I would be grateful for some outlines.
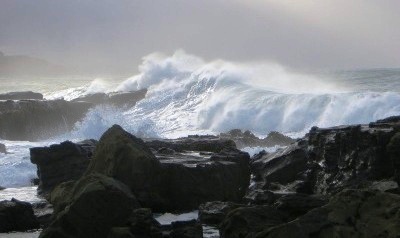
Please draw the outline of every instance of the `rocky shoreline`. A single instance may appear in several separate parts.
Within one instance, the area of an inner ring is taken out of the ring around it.
[[[98,141],[90,140],[74,143],[67,141],[53,146],[30,148],[31,162],[37,165],[38,193],[47,200],[33,205],[13,199],[0,202],[0,232],[23,231],[42,228],[41,237],[103,237],[107,238],[126,237],[166,237],[179,238],[203,237],[203,226],[218,227],[221,238],[323,237],[397,237],[400,232],[400,190],[398,184],[400,180],[400,117],[392,117],[363,125],[353,125],[324,128],[313,127],[304,137],[296,140],[274,133],[263,139],[256,138],[252,133],[235,130],[216,136],[190,136],[173,140],[161,139],[141,139],[129,133],[117,125],[111,126]],[[155,213],[183,213],[195,210],[199,211],[198,219],[162,224],[155,219]],[[278,145],[283,147],[272,153],[261,152],[250,158],[249,154],[238,150],[249,144],[253,146]]]

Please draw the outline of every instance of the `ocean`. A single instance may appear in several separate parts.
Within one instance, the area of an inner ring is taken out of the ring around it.
[[[302,137],[312,126],[325,127],[347,124],[366,123],[390,116],[400,115],[400,69],[378,69],[335,71],[321,71],[309,73],[298,73],[274,63],[243,63],[227,62],[222,60],[207,62],[198,57],[178,52],[171,56],[150,55],[145,57],[139,68],[139,73],[131,77],[107,77],[99,78],[83,76],[46,78],[0,78],[0,93],[27,90],[43,93],[46,99],[62,98],[69,100],[88,94],[100,92],[129,91],[148,88],[147,97],[132,107],[98,106],[90,110],[84,118],[70,132],[39,142],[0,140],[7,147],[9,154],[0,154],[0,186],[11,188],[30,186],[30,180],[36,176],[36,167],[29,162],[29,147],[45,146],[66,140],[77,141],[90,138],[98,139],[104,131],[114,124],[119,124],[131,133],[147,137],[175,138],[192,134],[216,134],[236,128],[249,130],[262,137],[273,131],[278,131],[293,137]],[[259,151],[249,147],[249,152],[254,153]]]

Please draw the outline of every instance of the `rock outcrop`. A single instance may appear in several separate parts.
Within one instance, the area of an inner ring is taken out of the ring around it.
[[[265,229],[253,237],[262,238],[276,238],[280,237],[295,238],[300,238],[317,237],[321,238],[330,237],[397,237],[400,233],[400,196],[392,194],[377,191],[349,190],[344,190],[333,197],[327,205],[313,210],[291,222],[274,227]]]
[[[118,106],[122,106],[126,105],[133,106],[139,101],[145,98],[147,91],[147,89],[142,89],[142,90],[127,92],[117,92],[106,94],[108,93],[100,93],[90,94],[77,98],[71,101],[77,102],[81,101],[91,103],[95,105],[106,104]]]
[[[41,93],[37,93],[30,91],[26,91],[22,92],[12,92],[1,94],[0,95],[0,100],[43,100],[43,96]]]
[[[79,179],[86,170],[90,162],[95,147],[96,141],[87,140],[80,143],[74,143],[67,141],[47,147],[36,147],[30,149],[30,158],[32,163],[37,165],[37,173],[39,180],[38,190],[40,194],[45,195],[49,193],[58,185],[63,182]]]
[[[35,100],[28,100],[12,101],[0,101],[0,138],[10,140],[24,140],[35,141],[48,138],[55,135],[71,130],[76,122],[82,119],[92,104],[83,102],[70,102],[62,100],[45,101]]]
[[[239,129],[234,129],[230,131],[225,133],[220,133],[219,138],[233,140],[238,148],[251,147],[267,147],[282,146],[286,146],[294,142],[295,140],[278,132],[270,132],[266,138],[260,138],[256,136],[251,132],[247,130],[243,132]]]
[[[117,179],[129,186],[143,207],[149,207],[158,212],[195,209],[202,203],[217,200],[224,200],[237,201],[242,198],[249,183],[250,174],[248,166],[249,154],[232,149],[230,141],[227,152],[220,149],[221,153],[203,155],[193,152],[196,148],[203,151],[210,147],[210,142],[206,145],[202,141],[198,147],[192,140],[189,145],[184,144],[181,149],[174,148],[182,152],[171,155],[162,154],[155,156],[146,143],[126,132],[120,126],[113,126],[103,135],[98,144],[94,156],[87,173],[97,172]],[[185,152],[188,147],[191,151]],[[171,145],[177,146],[176,142]],[[167,146],[164,142],[163,147]]]
[[[65,204],[67,204],[63,210],[56,213],[55,218],[48,228],[43,231],[40,236],[41,238],[54,237],[74,237],[78,238],[99,237],[107,237],[113,227],[118,227],[123,226],[127,223],[132,212],[139,206],[135,198],[127,186],[116,180],[99,174],[92,174],[81,178],[76,182],[70,192],[65,194]]]
[[[13,199],[9,201],[0,201],[0,233],[15,231],[25,231],[39,228],[39,223],[34,214],[31,204]]]

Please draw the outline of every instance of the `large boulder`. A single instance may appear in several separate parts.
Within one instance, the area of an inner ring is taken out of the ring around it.
[[[37,93],[30,91],[25,91],[21,92],[12,92],[1,94],[0,95],[0,100],[43,100],[43,96],[41,93]]]
[[[91,103],[95,105],[104,104],[118,106],[122,106],[127,105],[132,106],[134,105],[139,101],[145,98],[147,91],[147,89],[142,89],[142,90],[127,92],[117,92],[106,94],[108,93],[97,93],[85,95],[75,99],[71,101],[76,102],[77,102],[81,101]]]
[[[36,147],[30,149],[30,158],[32,163],[37,165],[37,173],[39,180],[39,184],[38,189],[39,193],[45,195],[49,193],[60,183],[72,180],[76,180],[80,178],[86,170],[89,164],[95,147],[96,141],[92,140],[88,140],[80,143],[74,143],[67,141],[47,147]]]
[[[151,207],[152,201],[157,200],[159,195],[158,191],[154,189],[156,187],[155,182],[161,171],[161,164],[142,140],[125,131],[119,125],[114,125],[102,135],[97,146],[91,163],[88,169],[87,174],[96,172],[112,177],[122,182],[128,186],[142,204],[144,206]]]
[[[15,199],[8,201],[0,201],[0,233],[15,231],[25,231],[39,228],[39,223],[34,214],[31,204],[26,202],[19,201]]]
[[[41,233],[40,237],[44,238],[51,237],[58,237],[95,238],[107,237],[111,229],[114,227],[124,226],[128,221],[133,210],[139,207],[138,203],[128,187],[122,183],[118,181],[100,174],[91,174],[81,178],[75,183],[72,188],[64,193],[65,204],[67,204],[63,210],[59,211],[55,214],[55,218],[48,228]]]
[[[169,154],[160,154],[154,155],[146,143],[125,131],[119,126],[115,125],[103,134],[96,148],[94,156],[86,174],[96,172],[112,177],[126,184],[144,207],[149,207],[158,212],[190,210],[196,209],[202,203],[218,200],[225,201],[240,201],[248,187],[250,176],[249,165],[249,154],[233,149],[229,141],[227,150],[218,149],[219,153],[204,153],[207,148],[214,150],[210,141],[201,140],[198,147],[194,141],[183,143],[182,148],[176,146],[177,153]],[[189,147],[191,151],[184,151]],[[202,151],[193,152],[197,149]],[[171,144],[177,146],[176,142]]]
[[[0,101],[0,138],[10,140],[24,140],[35,141],[49,138],[52,136],[71,130],[76,122],[82,119],[92,104],[84,102],[70,102],[62,100],[45,101],[35,100],[21,100],[19,101]]]
[[[333,197],[327,205],[313,210],[293,221],[271,228],[266,227],[263,232],[258,233],[255,237],[260,238],[272,238],[285,237],[289,238],[294,237],[298,238],[317,237],[321,238],[330,237],[397,237],[400,233],[400,196],[388,193],[384,193],[379,191],[344,190]]]
[[[202,223],[206,224],[215,225],[219,225],[223,220],[228,213],[237,208],[241,207],[245,207],[246,205],[229,202],[213,201],[215,202],[208,202],[199,206],[199,218]]]

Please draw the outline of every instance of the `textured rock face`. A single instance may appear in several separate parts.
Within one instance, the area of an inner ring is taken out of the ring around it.
[[[240,207],[244,207],[245,205],[233,203],[231,202],[225,202],[215,201],[213,202],[208,202],[204,204],[201,204],[199,208],[199,219],[200,219],[202,223],[215,225],[219,225],[223,220],[228,213],[233,210]]]
[[[322,238],[329,237],[397,237],[400,232],[400,196],[392,194],[375,191],[349,190],[344,190],[333,197],[327,205],[313,210],[301,217],[291,222],[270,229],[266,229],[255,236],[256,238],[293,237],[303,238],[310,237],[318,237]]]
[[[258,181],[263,181],[266,188],[273,183],[277,183],[294,192],[325,194],[333,194],[345,188],[358,188],[369,187],[373,181],[396,179],[400,166],[398,162],[399,155],[398,138],[395,134],[400,130],[400,122],[379,122],[368,125],[338,127],[323,129],[313,128],[305,138],[297,142],[284,150],[262,156],[253,161],[251,165]]]
[[[79,238],[90,237],[107,237],[113,227],[123,226],[127,223],[132,212],[138,205],[135,198],[131,193],[128,187],[120,182],[111,178],[97,174],[91,174],[80,179],[75,184],[69,193],[65,193],[66,206],[63,210],[57,213],[55,219],[46,230],[41,233],[40,237],[75,237]]]
[[[13,199],[10,201],[0,201],[0,233],[15,231],[25,231],[33,229],[39,229],[39,223],[34,215],[34,213],[31,204]]]
[[[83,117],[92,104],[81,102],[68,102],[63,100],[45,101],[40,101],[23,100],[19,101],[0,101],[0,138],[10,140],[25,140],[34,141],[47,138],[71,130],[74,124]]]
[[[161,211],[188,210],[195,209],[202,203],[215,200],[225,200],[236,201],[242,198],[249,183],[250,174],[248,165],[249,155],[236,150],[221,151],[217,154],[209,154],[204,156],[192,151],[176,153],[171,155],[159,154],[155,156],[144,142],[128,133],[118,126],[113,126],[102,136],[96,149],[95,154],[87,173],[97,172],[117,179],[128,185],[143,206],[151,208],[155,211]],[[200,142],[198,147],[191,141],[189,147],[185,144],[183,148],[198,148],[204,149],[205,141]],[[207,144],[207,148],[211,145]]]
[[[37,165],[37,174],[39,178],[39,185],[38,189],[40,194],[46,194],[50,192],[59,184],[66,181],[79,179],[86,170],[90,162],[95,145],[95,141],[86,141],[77,144],[67,141],[60,144],[52,145],[49,147],[38,147],[30,149],[31,162]]]
[[[0,100],[43,100],[43,95],[39,93],[37,93],[30,91],[26,91],[22,92],[12,92],[1,94],[0,95]]]
[[[225,139],[233,140],[238,148],[251,147],[258,147],[256,146],[265,147],[282,146],[286,146],[294,142],[295,140],[282,134],[278,132],[270,132],[267,137],[263,138],[259,138],[249,131],[245,131],[243,132],[239,129],[234,129],[225,133],[221,133],[218,137]]]

